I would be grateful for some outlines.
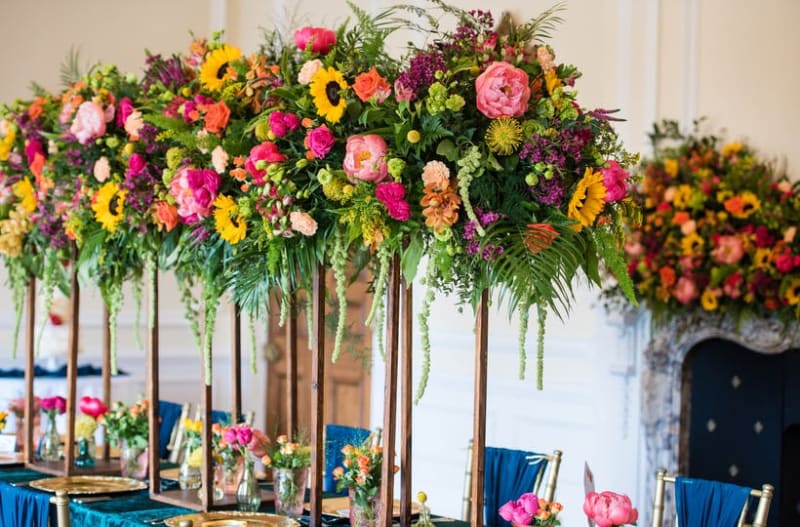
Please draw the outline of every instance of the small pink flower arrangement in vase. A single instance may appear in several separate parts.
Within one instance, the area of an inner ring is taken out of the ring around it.
[[[24,439],[25,423],[24,419],[25,397],[19,397],[11,400],[8,404],[8,411],[14,415],[15,419],[16,451],[23,452],[24,448]],[[34,396],[33,401],[33,445],[37,445],[41,434],[40,429],[41,418],[40,414],[41,408],[41,400],[39,396]]]
[[[39,444],[39,457],[44,461],[58,461],[61,456],[61,439],[58,433],[55,419],[57,415],[65,414],[66,408],[66,399],[61,396],[53,396],[41,399],[40,405],[42,411],[47,417],[47,421],[44,433]]]
[[[599,493],[593,492],[587,493],[583,507],[584,512],[590,520],[593,520],[598,527],[618,527],[626,525],[636,525],[638,518],[638,510],[634,508],[630,499],[627,495],[615,493],[610,491],[606,491]]]
[[[548,502],[533,493],[524,493],[516,500],[512,500],[501,506],[498,512],[501,517],[515,526],[557,526],[561,525],[560,520],[556,517],[563,507],[559,502]]]

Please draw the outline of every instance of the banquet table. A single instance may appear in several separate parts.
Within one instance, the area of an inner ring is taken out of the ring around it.
[[[82,503],[74,499],[70,501],[70,527],[152,527],[165,525],[160,521],[170,517],[195,512],[187,509],[149,499],[148,490],[142,490],[99,499],[94,502],[92,497]],[[54,507],[49,502],[53,494],[30,488],[24,484],[34,480],[50,476],[33,470],[21,467],[12,467],[0,470],[0,527],[47,527],[40,518],[49,517],[49,526],[56,527],[56,516]],[[434,522],[438,525],[457,527],[466,527],[469,523],[460,521],[434,517]],[[323,526],[336,526],[349,525],[348,518],[336,518],[323,516]],[[263,503],[260,512],[274,513],[272,501]],[[308,526],[308,516],[300,517],[301,524]],[[168,480],[162,480],[168,485],[176,483]]]

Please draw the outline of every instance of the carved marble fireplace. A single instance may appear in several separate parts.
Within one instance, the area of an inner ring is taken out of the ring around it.
[[[671,473],[688,474],[690,383],[699,380],[687,378],[691,361],[687,362],[687,357],[694,348],[710,339],[722,339],[739,345],[761,354],[776,355],[792,349],[800,348],[800,332],[795,324],[789,329],[782,323],[772,320],[753,319],[743,322],[738,329],[730,318],[701,314],[693,314],[675,319],[667,326],[653,331],[651,342],[646,346],[642,377],[642,417],[646,448],[645,471],[647,480],[644,485],[645,499],[640,510],[643,514],[642,526],[650,523],[655,474],[658,469],[665,468]],[[671,493],[667,493],[667,518],[674,517],[674,506]],[[771,510],[776,511],[780,505],[774,502]],[[708,425],[712,430],[715,425],[710,419]],[[773,481],[774,485],[779,486],[781,481]],[[762,423],[755,422],[756,429]],[[737,470],[732,466],[732,473]]]

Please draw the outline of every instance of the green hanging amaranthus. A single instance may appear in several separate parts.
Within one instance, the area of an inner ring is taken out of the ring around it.
[[[340,354],[345,332],[347,311],[346,282],[347,246],[343,235],[340,230],[336,230],[333,249],[331,252],[331,265],[336,283],[336,292],[338,303],[338,316],[332,356],[332,362],[337,362]]]

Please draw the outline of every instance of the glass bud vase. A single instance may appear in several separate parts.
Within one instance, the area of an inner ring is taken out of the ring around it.
[[[135,442],[123,440],[120,449],[120,467],[122,477],[133,478],[143,480],[147,478],[148,472],[148,447],[142,448],[137,446]]]
[[[39,450],[39,456],[42,461],[56,461],[60,460],[61,454],[61,440],[56,426],[55,415],[47,415],[46,429],[40,439]]]
[[[192,455],[199,447],[194,447],[188,443],[185,446],[183,458],[179,470],[179,476],[178,480],[180,489],[184,490],[191,489],[198,489],[202,486],[201,467],[197,465]]]
[[[243,467],[242,477],[237,490],[236,497],[239,511],[246,512],[257,512],[261,503],[261,497],[260,492],[255,475],[254,466],[253,462],[249,459],[245,459]]]
[[[76,445],[77,449],[74,463],[76,467],[83,468],[94,468],[96,465],[96,444],[93,435],[85,438],[78,438],[76,441]]]
[[[350,521],[351,527],[376,527],[380,513],[381,503],[377,495],[370,499],[363,500],[356,499],[354,488],[349,490],[350,516]]]
[[[309,470],[308,468],[273,468],[273,486],[275,497],[275,509],[277,514],[287,516],[293,518],[298,518],[303,512],[305,493]]]

